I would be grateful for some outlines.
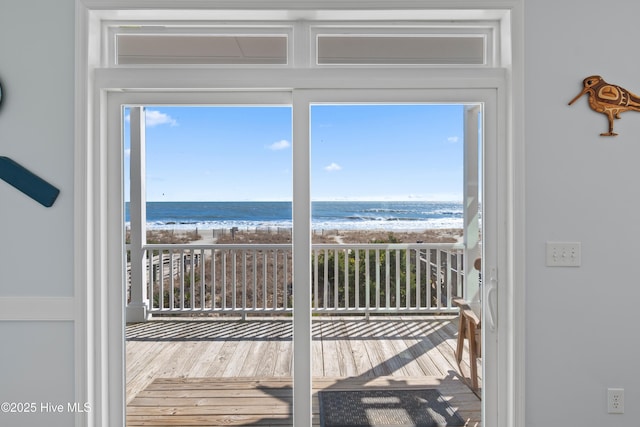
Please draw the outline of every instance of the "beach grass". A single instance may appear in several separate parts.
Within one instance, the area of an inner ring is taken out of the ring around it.
[[[191,230],[185,230],[159,229],[155,230],[147,230],[146,235],[146,244],[183,244],[198,241],[202,238],[197,229]],[[125,243],[130,243],[131,241],[129,228],[125,233]]]
[[[220,229],[204,230],[200,229],[160,230],[147,230],[147,242],[163,244],[206,243],[231,244],[284,244],[292,242],[291,230],[282,228],[274,229],[262,229],[251,228],[247,229],[239,229],[233,233],[228,229]],[[343,243],[347,244],[358,243],[386,243],[390,242],[403,243],[454,243],[462,239],[463,229],[429,229],[421,230],[314,230],[312,237],[312,244],[324,244]]]

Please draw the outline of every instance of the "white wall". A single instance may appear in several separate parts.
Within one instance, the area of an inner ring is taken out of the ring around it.
[[[57,317],[63,319],[51,323],[40,310],[33,310],[33,306],[59,307],[60,301],[70,301],[73,296],[73,174],[74,146],[74,0],[0,0],[0,80],[3,85],[3,103],[0,109],[0,155],[9,157],[49,181],[62,191],[52,209],[43,207],[0,180],[0,402],[35,402],[38,406],[38,414],[0,414],[0,426],[73,426],[73,415],[68,413],[48,415],[39,409],[42,402],[63,403],[74,402],[74,333],[73,312]],[[22,311],[27,321],[10,321],[14,311]]]
[[[640,410],[640,346],[635,343],[634,315],[640,296],[640,282],[637,278],[640,194],[636,184],[640,179],[640,113],[628,112],[616,124],[617,138],[600,138],[607,125],[605,117],[588,109],[585,97],[571,107],[566,105],[580,90],[583,77],[599,73],[609,81],[640,93],[640,58],[636,40],[640,3],[621,0],[530,0],[526,2],[526,203],[527,315],[526,358],[527,426],[636,426]],[[0,111],[0,155],[10,156],[62,189],[55,206],[47,210],[0,181],[0,306],[10,304],[14,297],[27,297],[42,302],[44,297],[73,297],[73,161],[74,15],[73,0],[0,0],[0,78],[5,87],[6,102]],[[74,400],[73,321],[10,321],[0,313],[0,402],[15,400],[65,402]],[[544,254],[546,241],[582,241],[582,266],[578,268],[546,268]],[[25,415],[9,417],[0,413],[0,425],[25,426],[45,424],[52,427],[71,425],[70,415],[30,417]],[[606,387],[626,388],[626,414],[606,415]]]
[[[566,104],[581,91],[583,78],[598,73],[608,81],[640,94],[640,58],[636,34],[640,2],[619,0],[604,2],[597,0],[529,0],[525,2],[526,84],[525,90],[526,154],[526,245],[527,255],[526,306],[527,426],[637,426],[640,415],[640,347],[636,340],[640,290],[638,240],[640,236],[640,191],[637,186],[640,181],[640,113],[627,112],[615,123],[616,137],[599,137],[607,128],[606,117],[589,109],[586,96],[570,107]],[[582,241],[582,266],[578,268],[545,268],[545,241]],[[606,387],[625,387],[626,411],[624,415],[607,415],[606,410]]]
[[[52,208],[45,208],[3,182],[0,183],[0,222],[2,242],[0,246],[0,296],[71,296],[73,292],[73,248],[72,243],[73,222],[74,62],[74,0],[3,0],[0,4],[0,80],[3,84],[4,93],[0,116],[0,155],[7,156],[49,181],[61,190],[60,196]]]

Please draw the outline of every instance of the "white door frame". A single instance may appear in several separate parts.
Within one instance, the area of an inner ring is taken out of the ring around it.
[[[101,21],[120,16],[123,9],[141,17],[152,8],[164,8],[165,16],[173,16],[171,9],[193,9],[193,14],[205,19],[220,15],[215,9],[228,10],[231,15],[237,10],[280,11],[281,19],[287,19],[287,10],[309,11],[325,9],[340,17],[345,9],[355,18],[368,11],[372,19],[385,19],[388,2],[383,5],[377,0],[275,0],[268,5],[258,0],[185,0],[178,3],[161,0],[76,0],[76,106],[74,203],[75,207],[74,251],[76,262],[74,271],[76,314],[76,400],[91,403],[92,412],[77,415],[76,426],[111,426],[124,424],[123,389],[123,374],[112,366],[124,366],[122,290],[112,284],[121,282],[121,266],[122,236],[109,232],[120,227],[120,206],[112,202],[121,196],[121,189],[110,185],[110,177],[122,175],[112,167],[121,161],[119,149],[108,146],[107,130],[115,123],[107,123],[106,104],[109,95],[124,90],[159,93],[177,88],[196,91],[244,87],[258,89],[269,87],[290,88],[367,89],[372,81],[383,82],[393,89],[412,89],[415,81],[421,81],[425,89],[469,88],[497,90],[497,132],[499,140],[496,150],[499,213],[497,233],[505,245],[497,248],[498,258],[504,262],[500,270],[490,271],[488,279],[500,287],[500,297],[496,302],[500,348],[497,362],[501,368],[497,381],[505,386],[498,390],[497,427],[523,427],[525,422],[524,315],[524,133],[523,129],[524,61],[524,0],[399,0],[392,3],[398,16],[424,17],[469,16],[481,17],[487,11],[492,11],[492,19],[500,18],[503,35],[500,46],[505,69],[456,69],[434,68],[407,70],[390,69],[364,70],[325,69],[321,70],[243,70],[239,71],[200,69],[181,71],[179,77],[174,69],[133,69],[103,70],[98,68],[103,61],[100,50],[104,42]],[[120,311],[111,312],[113,300],[120,301]],[[264,75],[270,76],[270,84],[264,85]]]
[[[489,165],[485,167],[484,190],[486,217],[492,221],[485,221],[485,260],[496,260],[486,266],[493,271],[500,271],[507,261],[500,256],[498,247],[506,247],[505,235],[501,235],[496,224],[503,223],[506,210],[497,206],[498,198],[491,195],[503,194],[506,180],[497,178],[507,170],[498,164],[499,145],[503,144],[504,134],[499,132],[498,108],[503,86],[492,76],[477,88],[450,88],[424,89],[428,84],[422,72],[413,72],[414,76],[409,81],[414,88],[393,88],[394,84],[385,79],[367,81],[367,88],[353,89],[329,89],[332,82],[316,71],[313,79],[304,79],[324,83],[316,86],[328,86],[320,89],[291,90],[293,94],[293,214],[294,224],[293,243],[297,250],[294,259],[294,283],[310,283],[310,247],[309,108],[310,103],[360,103],[483,103],[485,111],[485,131],[484,156]],[[101,341],[105,344],[104,371],[109,379],[103,385],[102,393],[108,396],[110,419],[124,417],[124,319],[124,289],[112,286],[113,282],[123,283],[122,156],[121,105],[269,104],[280,104],[288,98],[288,92],[263,90],[259,92],[230,90],[230,87],[204,90],[146,90],[134,89],[139,82],[131,82],[118,88],[100,87],[99,105],[96,110],[104,125],[96,136],[105,159],[101,163],[106,173],[100,175],[101,187],[106,186],[105,236],[105,273],[102,277],[105,293],[102,302],[104,309],[100,318],[104,331],[108,331]],[[294,399],[294,425],[305,425],[311,420],[311,311],[294,309],[294,384],[297,396],[309,396]],[[497,336],[502,328],[485,328],[485,369],[483,391],[487,405],[483,412],[487,425],[499,425],[498,399],[491,397],[503,394],[501,390],[510,388],[504,381],[509,378],[497,375],[497,362],[507,349],[496,348],[491,342],[506,343],[506,337]],[[296,307],[304,307],[310,300],[310,289],[298,286],[294,295]],[[99,74],[98,83],[112,81],[115,73],[105,70],[103,75]],[[485,301],[496,301],[496,295],[488,285],[485,289]],[[484,310],[485,325],[494,325],[497,317]],[[345,80],[343,75],[342,85],[357,84],[361,79]],[[403,79],[403,87],[409,82]]]

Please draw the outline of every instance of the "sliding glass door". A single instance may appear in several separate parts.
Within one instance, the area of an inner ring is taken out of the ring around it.
[[[188,162],[178,168],[178,175],[188,179],[180,185],[171,184],[170,191],[203,191],[231,198],[253,191],[256,200],[274,190],[256,169],[270,167],[291,183],[280,195],[290,201],[291,225],[290,257],[282,265],[291,275],[283,295],[283,314],[292,318],[292,425],[310,425],[318,415],[317,394],[326,384],[320,378],[360,379],[363,384],[376,377],[411,377],[420,369],[429,377],[446,377],[450,373],[439,371],[429,360],[431,328],[426,321],[407,332],[405,317],[440,314],[456,317],[452,297],[459,296],[473,302],[483,324],[481,380],[482,422],[491,426],[497,415],[497,334],[495,311],[497,293],[491,278],[498,262],[497,202],[496,91],[480,89],[415,90],[375,89],[330,89],[248,92],[110,93],[109,112],[117,118],[110,129],[118,131],[110,136],[121,151],[112,153],[111,159],[125,159],[128,148],[120,145],[122,106],[172,106],[180,115],[185,107],[235,113],[247,108],[244,118],[261,111],[287,110],[292,134],[252,141],[263,153],[251,164],[252,152],[232,160],[224,155],[226,144],[240,144],[227,138],[203,160],[203,147],[189,147],[191,160],[212,164],[209,173],[218,173],[224,168],[252,179],[239,186],[239,178],[221,178],[199,190]],[[138,221],[136,251],[152,251],[142,233],[149,219],[142,208],[149,194],[164,198],[169,190],[133,188],[133,175],[144,176],[144,157],[150,162],[146,170],[154,169],[148,146],[146,156],[138,149],[138,167],[132,166],[130,221]],[[199,306],[195,299],[174,305],[152,286],[134,292],[133,316],[176,307],[188,312],[214,312],[217,307],[201,298]],[[270,290],[269,285],[255,288],[247,301],[253,277],[259,282],[262,274],[247,274],[242,260],[230,258],[240,268],[224,282],[225,287],[236,281],[250,285],[220,301],[220,309],[236,309],[242,304],[241,315],[261,308],[253,305],[253,295]],[[177,295],[216,285],[187,281]],[[197,254],[189,257],[189,268],[202,268]],[[269,157],[287,153],[291,162],[278,163]],[[142,272],[151,258],[137,258]],[[237,123],[235,127],[255,128],[255,123]],[[482,258],[482,268],[474,270],[474,259]],[[333,324],[311,321],[329,316]],[[119,188],[128,188],[124,172]],[[445,345],[452,340],[437,334]],[[321,328],[337,324],[329,333]]]
[[[456,346],[452,337],[429,340],[426,322],[407,333],[406,324],[381,317],[458,313],[452,298],[466,298],[487,327],[482,329],[482,357],[478,372],[482,413],[475,418],[491,426],[497,416],[497,336],[495,320],[496,289],[490,278],[482,288],[480,277],[490,277],[497,264],[498,234],[496,224],[496,90],[365,90],[294,90],[294,254],[295,304],[312,306],[313,318],[307,309],[294,312],[295,391],[294,418],[305,425],[314,405],[308,397],[327,387],[341,389],[341,382],[321,381],[322,377],[341,378],[347,383],[365,384],[374,377],[411,377],[420,369],[425,376],[440,377],[443,382],[449,374],[444,361],[440,370],[429,361],[429,351],[438,346]],[[354,326],[355,315],[369,319],[368,326]],[[473,361],[463,361],[470,385]]]

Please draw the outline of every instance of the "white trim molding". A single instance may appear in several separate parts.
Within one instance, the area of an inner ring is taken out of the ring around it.
[[[72,321],[76,320],[76,312],[75,299],[72,297],[2,297],[0,300],[0,321]]]

